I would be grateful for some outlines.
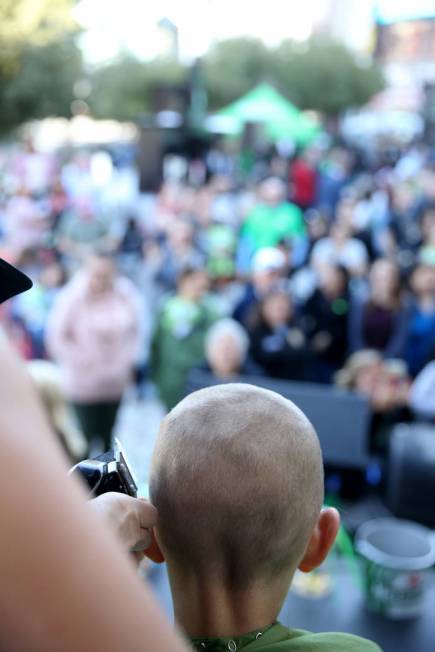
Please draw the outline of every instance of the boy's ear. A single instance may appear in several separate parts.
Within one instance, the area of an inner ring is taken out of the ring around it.
[[[165,559],[162,553],[156,538],[154,528],[151,531],[152,541],[151,545],[144,551],[144,555],[152,561],[156,563],[164,563]]]
[[[333,508],[326,508],[321,511],[318,521],[308,544],[303,558],[298,567],[302,572],[310,572],[322,564],[334,543],[340,526],[340,517],[338,511]]]

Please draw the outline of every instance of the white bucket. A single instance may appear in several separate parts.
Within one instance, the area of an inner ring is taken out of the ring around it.
[[[394,619],[416,618],[422,611],[428,570],[435,562],[435,541],[433,533],[426,528],[412,522],[391,518],[382,518],[367,522],[358,529],[356,537],[356,548],[364,561],[364,572],[366,596],[366,602],[369,609]]]

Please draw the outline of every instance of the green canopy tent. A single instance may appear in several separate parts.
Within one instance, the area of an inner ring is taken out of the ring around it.
[[[305,115],[275,89],[268,84],[261,84],[238,100],[222,109],[215,115],[222,120],[222,125],[225,121],[227,133],[240,134],[246,123],[260,123],[264,125],[265,133],[273,140],[290,139],[299,145],[305,145],[312,141],[320,132],[318,125]]]

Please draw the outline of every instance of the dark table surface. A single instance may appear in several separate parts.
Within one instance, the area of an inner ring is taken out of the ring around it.
[[[347,632],[368,638],[376,642],[384,652],[435,652],[435,574],[430,575],[423,613],[418,619],[407,621],[393,621],[369,612],[364,605],[364,597],[358,581],[346,563],[342,561],[335,561],[331,566],[333,581],[333,590],[328,597],[315,599],[302,597],[291,592],[287,595],[279,620],[286,626],[318,632],[335,631]],[[153,565],[149,571],[148,578],[160,603],[169,617],[173,618],[172,602],[165,565],[157,566]]]

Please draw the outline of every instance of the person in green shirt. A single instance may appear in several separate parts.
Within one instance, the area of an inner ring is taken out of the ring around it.
[[[195,650],[214,652],[288,652],[379,652],[378,646],[366,640],[346,634],[318,634],[288,629],[276,621],[296,569],[309,572],[321,564],[334,542],[339,526],[339,514],[334,508],[323,509],[323,469],[319,441],[311,423],[295,405],[274,392],[246,384],[230,383],[200,390],[187,396],[163,420],[154,451],[150,480],[150,496],[159,513],[153,544],[147,554],[157,562],[166,559],[177,623],[190,638]]]
[[[242,267],[247,265],[246,259],[253,255],[259,249],[265,247],[275,247],[282,241],[290,241],[297,245],[304,240],[306,233],[302,212],[297,206],[286,201],[286,187],[283,181],[278,178],[271,177],[261,183],[258,190],[259,202],[248,215],[241,229],[238,259]]]
[[[183,397],[188,372],[195,366],[201,363],[205,357],[204,346],[205,335],[210,325],[220,316],[216,306],[207,292],[209,285],[207,272],[200,268],[186,267],[180,274],[177,281],[177,293],[166,300],[158,316],[150,351],[150,374],[158,389],[161,400],[169,410]]]

